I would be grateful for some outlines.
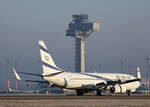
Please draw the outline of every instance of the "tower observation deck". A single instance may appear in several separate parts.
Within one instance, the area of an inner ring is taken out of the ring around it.
[[[94,22],[90,22],[88,19],[88,15],[86,14],[78,14],[80,15],[75,15],[71,16],[73,17],[73,19],[71,23],[69,23],[68,30],[66,30],[66,36],[69,36],[75,38],[75,72],[85,72],[85,41],[87,37],[89,37],[94,30],[98,30],[100,27],[99,23]]]

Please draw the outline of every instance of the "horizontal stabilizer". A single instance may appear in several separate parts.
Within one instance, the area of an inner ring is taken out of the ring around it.
[[[19,73],[28,75],[41,76],[43,75],[40,74],[29,73],[23,72],[17,72]]]
[[[14,74],[16,78],[16,79],[21,80],[20,76],[18,74],[14,68],[13,69]]]

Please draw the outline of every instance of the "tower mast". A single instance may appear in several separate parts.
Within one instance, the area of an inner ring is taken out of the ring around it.
[[[71,23],[69,23],[68,30],[66,32],[66,36],[69,36],[75,38],[75,72],[85,72],[85,41],[87,37],[91,35],[91,34],[94,30],[98,30],[99,28],[99,24],[95,22],[90,22],[88,19],[88,15],[86,14],[78,14],[80,15],[75,15],[71,16],[73,17],[73,19]]]

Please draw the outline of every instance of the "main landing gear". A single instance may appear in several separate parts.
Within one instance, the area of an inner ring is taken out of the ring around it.
[[[81,96],[85,94],[84,93],[82,90],[76,90],[77,95]]]
[[[103,92],[99,90],[97,92],[98,97],[99,96],[103,95]]]
[[[83,96],[85,94],[83,93],[87,93],[82,90],[76,90],[77,95],[79,96]],[[103,92],[99,90],[97,92],[98,97],[99,96],[103,95]]]

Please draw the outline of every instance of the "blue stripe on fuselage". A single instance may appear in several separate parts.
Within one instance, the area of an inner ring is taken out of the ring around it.
[[[42,61],[42,64],[46,66],[51,68],[52,69],[60,71],[63,71],[53,66]]]
[[[47,53],[49,53],[49,51],[40,45],[40,49]]]
[[[107,80],[111,80],[100,76],[94,75],[92,74],[80,73],[81,74],[93,77],[100,79]]]

